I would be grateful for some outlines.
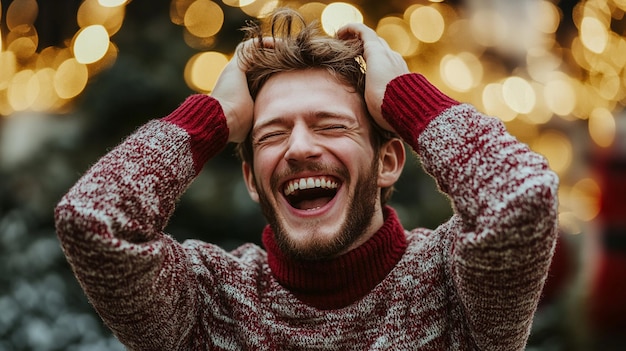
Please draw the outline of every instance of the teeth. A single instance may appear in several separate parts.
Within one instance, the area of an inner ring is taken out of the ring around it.
[[[302,179],[292,181],[285,186],[284,193],[285,195],[289,195],[295,191],[300,190],[316,188],[321,188],[336,189],[339,185],[335,182],[325,178],[316,178],[310,177],[308,178],[300,178]]]

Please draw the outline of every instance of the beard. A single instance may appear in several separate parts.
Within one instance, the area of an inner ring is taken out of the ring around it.
[[[306,229],[308,237],[304,244],[299,243],[292,239],[279,218],[276,207],[272,205],[265,191],[257,184],[260,205],[262,212],[274,233],[276,242],[283,253],[292,258],[302,260],[320,260],[334,257],[342,253],[362,236],[370,225],[374,216],[379,190],[377,183],[378,166],[377,157],[374,157],[372,164],[357,180],[353,193],[348,198],[349,206],[346,216],[338,231],[329,240],[316,234],[319,222],[310,221]],[[325,169],[319,166],[312,166],[305,169],[319,171]],[[276,189],[276,182],[271,180],[272,189]],[[347,169],[339,173],[348,174]],[[290,170],[295,173],[300,170]]]

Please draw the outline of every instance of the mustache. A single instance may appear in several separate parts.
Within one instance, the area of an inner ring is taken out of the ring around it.
[[[339,166],[333,166],[317,162],[315,163],[311,163],[296,165],[289,165],[288,168],[282,170],[273,174],[270,179],[270,184],[273,190],[279,186],[279,180],[287,178],[291,178],[300,173],[307,172],[313,172],[323,174],[333,174],[338,176],[343,179],[348,179],[350,174],[347,168]]]

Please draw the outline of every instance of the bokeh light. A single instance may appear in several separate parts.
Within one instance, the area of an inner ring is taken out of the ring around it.
[[[222,1],[225,5],[229,6],[234,7],[241,7],[249,5],[256,1],[257,0],[224,0]]]
[[[36,0],[13,0],[7,10],[6,19],[6,23],[8,30],[13,31],[17,27],[23,25],[33,25],[37,17],[39,8]]]
[[[410,26],[412,31],[416,38],[423,42],[430,43],[437,42],[442,37],[445,27],[445,22],[441,13],[433,7],[427,6],[415,6],[409,15]]]
[[[77,15],[77,21],[80,28],[88,27],[94,25],[100,25],[106,28],[107,31],[110,36],[114,35],[122,26],[125,15],[125,6],[116,6],[114,7],[104,6],[97,0],[85,0],[79,7]]]
[[[183,23],[187,30],[192,34],[198,37],[204,38],[212,36],[218,33],[223,24],[224,18],[224,14],[221,8],[215,2],[208,0],[196,0],[188,7],[185,13]]]
[[[61,63],[55,75],[54,82],[54,87],[59,97],[66,99],[72,98],[78,95],[86,86],[88,78],[88,71],[85,65],[80,63],[74,58],[70,58]]]
[[[606,148],[612,145],[614,141],[616,133],[616,123],[613,115],[609,110],[599,107],[592,111],[589,117],[589,122],[588,126],[590,137],[598,146]]]
[[[228,62],[228,58],[224,54],[217,52],[204,52],[195,55],[189,60],[185,68],[185,72],[184,74],[185,80],[189,86],[200,92],[211,92],[213,89],[221,72]]]
[[[480,62],[477,57],[470,53],[464,52],[457,55],[447,54],[449,55],[444,56],[440,65],[441,72],[440,73],[445,83],[454,90],[461,92],[465,92],[475,87],[482,79],[483,70]]]
[[[482,95],[482,103],[487,114],[498,117],[500,119],[505,122],[509,122],[514,120],[518,114],[509,107],[504,99],[502,83],[490,83],[484,87]]]
[[[319,2],[308,2],[298,7],[298,11],[308,23],[319,19],[326,6],[326,4]]]
[[[327,34],[334,35],[338,29],[347,24],[356,22],[361,24],[363,21],[363,16],[360,10],[355,6],[351,4],[343,2],[334,2],[325,7],[321,15],[321,21],[322,27]]]
[[[535,20],[535,24],[537,28],[542,32],[548,34],[555,33],[559,26],[562,16],[560,11],[554,3],[549,1],[537,1],[537,7]]]
[[[470,30],[476,43],[485,47],[492,47],[497,45],[507,39],[508,27],[505,20],[499,12],[485,10],[475,13],[470,20]]]
[[[15,54],[11,51],[7,51],[3,52],[0,52],[0,89],[4,90],[9,87],[9,82],[12,76],[16,73],[17,67],[17,63]]]
[[[278,0],[256,0],[245,5],[241,7],[241,10],[248,15],[252,17],[261,18],[265,18],[269,14],[275,9],[281,5]]]
[[[13,109],[18,110],[24,110],[30,107],[34,101],[39,91],[39,85],[34,73],[32,70],[22,70],[13,76],[7,91],[7,95],[9,102]]]
[[[553,170],[562,176],[567,171],[570,166],[573,159],[573,146],[571,142],[565,134],[556,130],[549,130],[541,134],[531,145],[532,149],[545,156]]]
[[[34,26],[27,24],[22,24],[14,27],[7,36],[7,49],[15,54],[18,59],[26,60],[35,54],[38,44],[38,35]]]
[[[583,221],[591,221],[597,216],[600,210],[600,204],[599,199],[601,195],[601,190],[596,181],[590,178],[583,178],[574,184],[569,195],[571,201],[573,214],[579,219]]]
[[[513,76],[506,79],[503,83],[502,87],[504,100],[511,109],[518,113],[529,113],[535,107],[536,101],[535,93],[528,81],[520,77]]]
[[[566,116],[571,114],[575,107],[576,99],[576,92],[570,81],[570,78],[563,74],[555,73],[551,79],[545,83],[545,87],[543,91],[544,95],[544,101],[553,113],[560,116]]]
[[[407,57],[415,54],[419,47],[419,42],[411,33],[409,25],[402,19],[398,17],[389,16],[380,20],[376,29],[377,34],[386,41],[391,48],[399,53],[403,56]]]
[[[116,7],[124,5],[129,1],[127,0],[98,0],[99,4],[104,7]]]
[[[73,49],[74,54],[77,61],[84,64],[93,63],[103,58],[107,51],[109,46],[109,37],[105,28],[100,25],[91,25],[80,30],[77,34],[74,42]]]
[[[45,87],[52,86],[54,85],[55,70],[49,67],[44,67],[36,72],[35,75],[39,83],[37,92],[38,92],[37,96],[31,107],[36,111],[45,111],[53,108],[59,99],[59,97],[54,89],[45,89]]]
[[[170,19],[174,24],[179,25],[184,25],[184,17],[186,12],[189,7],[195,0],[174,0],[176,1],[171,1],[170,6]]]

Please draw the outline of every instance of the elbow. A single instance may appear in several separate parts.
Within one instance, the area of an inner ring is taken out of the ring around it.
[[[557,175],[551,171],[546,171],[541,174],[534,182],[536,190],[532,192],[529,198],[529,204],[537,213],[539,218],[543,219],[548,227],[555,228],[558,221],[558,192],[559,180]]]
[[[75,222],[76,218],[74,209],[70,205],[68,200],[64,197],[56,206],[54,210],[54,219],[55,227],[57,234],[62,241],[70,229],[76,226]]]
[[[514,217],[511,221],[520,231],[520,239],[524,241],[529,239],[533,241],[539,241],[552,246],[556,238],[558,219],[558,176],[553,172],[548,170],[526,179],[518,189],[510,207],[516,210],[513,211]]]
[[[66,195],[56,206],[54,212],[54,222],[57,235],[64,247],[68,242],[81,241],[85,241],[92,237],[97,233],[104,237],[110,232],[110,226],[103,213],[100,213],[91,206],[85,206],[85,204],[75,203]]]

